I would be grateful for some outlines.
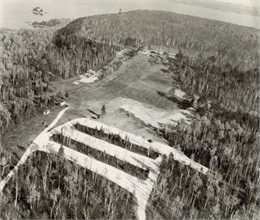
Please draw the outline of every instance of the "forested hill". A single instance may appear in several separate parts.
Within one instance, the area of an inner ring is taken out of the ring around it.
[[[63,28],[58,31],[54,38],[53,42],[60,47],[64,47],[71,48],[77,46],[73,42],[82,39],[95,40],[99,42],[105,42],[108,44],[120,44],[135,47],[154,45],[170,47],[180,50],[186,55],[186,59],[182,59],[181,64],[176,72],[180,74],[180,83],[186,92],[196,91],[210,98],[216,99],[230,108],[235,109],[241,107],[247,111],[258,111],[259,95],[258,91],[259,85],[259,30],[256,29],[213,20],[161,11],[138,10],[119,14],[102,15],[98,15],[76,19]]]
[[[246,84],[240,93],[244,94],[255,94],[259,75],[258,66],[259,58],[258,54],[259,42],[257,29],[244,27],[227,23],[161,11],[132,11],[127,13],[99,15],[76,19],[61,29],[55,27],[32,30],[21,29],[15,30],[1,29],[1,48],[2,53],[0,66],[1,76],[0,82],[1,90],[1,127],[3,132],[43,111],[48,106],[54,105],[55,96],[49,87],[50,80],[55,80],[60,77],[66,78],[83,73],[89,69],[97,69],[113,58],[115,52],[119,49],[118,44],[136,47],[155,44],[178,48],[187,54],[188,60],[184,61],[187,68],[183,69],[183,75],[193,72],[199,75],[201,79],[208,77],[207,85],[200,80],[194,81],[194,75],[190,74],[193,78],[187,78],[187,85],[195,85],[197,90],[212,88],[212,80],[221,78],[222,82],[221,88],[228,84],[227,89],[232,88],[231,98],[245,78]],[[208,91],[210,96],[222,98],[226,91]],[[240,104],[247,105],[247,100],[237,100],[236,103]],[[257,95],[251,95],[250,102],[256,101]],[[221,73],[218,77],[214,77],[216,72]],[[200,84],[204,88],[198,88]],[[232,84],[236,86],[234,90]]]
[[[73,35],[88,37],[93,39],[111,41],[114,43],[122,43],[134,45],[162,44],[168,46],[172,46],[190,50],[197,54],[204,56],[214,55],[220,62],[228,62],[233,66],[237,66],[244,68],[257,67],[259,59],[258,51],[259,45],[259,34],[257,29],[232,24],[223,22],[185,15],[177,14],[170,12],[159,11],[137,10],[119,14],[112,14],[98,15],[76,19],[58,32],[57,42],[66,42]]]
[[[2,54],[0,67],[1,75],[0,81],[1,93],[1,102],[0,106],[1,116],[1,131],[2,133],[25,121],[39,113],[42,113],[47,107],[54,106],[58,91],[54,92],[49,86],[49,82],[61,78],[66,78],[86,72],[89,69],[98,69],[113,58],[115,52],[118,48],[112,45],[98,43],[94,41],[82,38],[70,38],[71,47],[67,45],[57,45],[52,42],[58,27],[51,27],[42,29],[23,29],[17,30],[1,29],[1,50]]]

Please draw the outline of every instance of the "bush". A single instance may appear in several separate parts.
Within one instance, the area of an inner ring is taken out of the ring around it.
[[[16,115],[14,119],[16,125],[17,124],[18,125],[22,123],[22,119],[20,115]]]

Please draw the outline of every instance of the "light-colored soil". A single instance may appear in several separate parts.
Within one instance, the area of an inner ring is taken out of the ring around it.
[[[95,75],[88,77],[87,77],[83,75],[84,76],[80,76],[81,78],[82,79],[73,82],[73,84],[77,85],[81,83],[92,83],[96,81],[97,79],[98,81],[98,77],[94,76]]]
[[[171,124],[175,125],[180,119],[184,119],[188,124],[189,122],[185,114],[190,114],[190,112],[186,110],[174,109],[166,111],[165,109],[154,106],[136,101],[136,100],[124,98],[117,98],[110,101],[106,106],[106,111],[107,113],[102,121],[108,124],[109,120],[113,119],[115,125],[117,118],[120,113],[124,112],[125,116],[121,119],[125,122],[121,128],[128,127],[128,123],[126,123],[127,118],[133,118],[139,119],[139,124],[140,123],[157,128],[163,128],[166,124]],[[138,123],[137,119],[135,123]],[[119,109],[122,111],[117,111]]]

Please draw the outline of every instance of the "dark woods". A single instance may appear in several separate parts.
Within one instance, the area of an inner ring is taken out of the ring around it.
[[[8,185],[4,190],[4,195],[1,199],[1,218],[6,219],[112,219],[135,219],[135,213],[133,208],[136,202],[131,194],[117,185],[98,175],[79,166],[75,163],[65,160],[60,155],[47,154],[43,152],[37,152],[30,156],[24,165],[21,166],[19,172],[11,180]]]

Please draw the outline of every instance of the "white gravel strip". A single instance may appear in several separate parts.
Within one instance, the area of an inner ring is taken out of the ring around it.
[[[71,149],[67,147],[63,146],[64,152],[64,157],[69,160],[75,162],[79,165],[83,167],[104,177],[120,186],[128,191],[134,195],[137,199],[137,215],[138,219],[146,219],[146,215],[145,211],[147,203],[155,182],[159,174],[159,167],[157,167],[157,171],[149,172],[148,180],[144,181],[122,171],[114,167],[99,161],[86,155]],[[51,153],[58,153],[61,145],[53,141],[49,141],[47,145],[41,147],[40,146],[38,150]],[[159,163],[160,159],[155,162]]]
[[[1,193],[6,184],[19,168],[33,152],[37,150],[49,153],[58,153],[61,146],[62,145],[49,140],[54,133],[60,133],[72,139],[116,157],[121,160],[128,162],[138,167],[142,168],[143,164],[149,168],[149,174],[147,180],[145,181],[126,173],[114,167],[97,160],[84,154],[64,146],[64,157],[69,160],[75,162],[79,165],[88,169],[106,178],[132,193],[137,199],[137,215],[138,219],[146,219],[145,209],[151,192],[159,174],[159,165],[161,162],[161,156],[154,160],[119,147],[78,131],[73,128],[76,123],[92,128],[103,129],[106,134],[111,133],[118,134],[123,139],[128,138],[130,142],[131,142],[147,149],[151,149],[160,153],[168,155],[171,153],[174,155],[174,159],[199,171],[206,174],[209,169],[195,162],[187,157],[182,153],[171,147],[154,141],[155,142],[150,143],[142,137],[111,127],[102,123],[85,118],[76,119],[68,122],[48,132],[57,122],[67,109],[67,108],[60,112],[53,122],[38,136],[26,151],[14,169],[1,181],[0,186]]]
[[[199,171],[205,174],[208,172],[208,168],[192,160],[185,155],[181,152],[174,148],[164,144],[154,141],[150,143],[145,139],[144,138],[131,133],[125,132],[116,128],[106,125],[97,121],[92,120],[88,118],[80,118],[68,122],[66,125],[71,126],[71,127],[76,124],[78,123],[85,126],[92,128],[103,129],[105,133],[109,134],[107,133],[119,134],[122,139],[128,138],[130,142],[141,146],[147,149],[151,149],[160,153],[161,154],[170,155],[168,154],[172,153],[174,157],[174,159]]]
[[[37,150],[38,146],[42,145],[48,141],[49,140],[45,138],[48,137],[46,134],[48,130],[52,128],[59,120],[63,115],[68,108],[67,106],[66,108],[65,108],[59,112],[57,116],[50,125],[39,134],[30,146],[25,152],[15,167],[9,173],[0,183],[0,192],[2,193],[4,187],[12,177],[19,168],[20,165],[24,164],[29,156],[36,150]]]
[[[94,137],[78,131],[70,128],[71,127],[65,127],[68,129],[62,129],[62,134],[76,141],[84,144],[94,149],[96,149],[105,153],[109,155],[114,156],[119,159],[127,162],[140,168],[144,169],[148,168],[157,169],[158,165],[154,160],[142,155],[133,152],[109,143],[100,139]],[[55,130],[55,132],[61,133],[60,129],[58,128],[53,130]]]

